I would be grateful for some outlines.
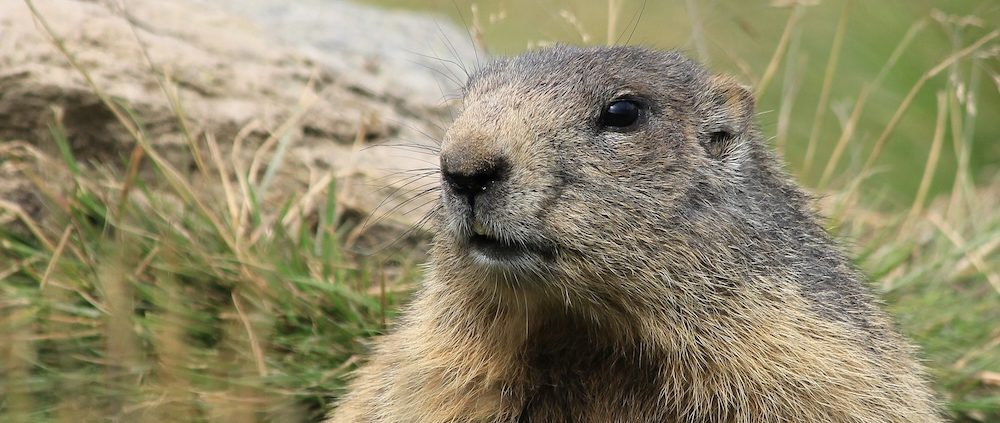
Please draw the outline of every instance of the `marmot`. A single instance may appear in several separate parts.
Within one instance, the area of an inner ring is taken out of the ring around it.
[[[796,187],[755,129],[752,93],[729,77],[713,75],[681,54],[633,47],[583,48],[561,46],[496,61],[473,74],[464,89],[464,106],[442,141],[440,154],[441,206],[433,224],[435,234],[426,281],[389,335],[378,340],[369,363],[361,368],[330,422],[936,422],[942,418],[912,346],[898,334],[857,271],[817,221],[808,197]]]

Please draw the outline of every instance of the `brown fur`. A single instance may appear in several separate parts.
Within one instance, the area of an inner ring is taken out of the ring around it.
[[[368,364],[361,368],[330,422],[933,422],[941,419],[911,346],[897,334],[858,274],[816,221],[804,195],[791,183],[752,126],[753,101],[748,91],[727,77],[711,77],[699,66],[675,53],[624,47],[583,49],[558,47],[491,64],[470,79],[463,109],[442,143],[442,163],[448,173],[473,174],[501,163],[507,167],[471,203],[445,182],[427,280],[392,332],[379,340]],[[622,95],[647,101],[646,120],[633,132],[610,131],[596,123],[605,104]],[[469,240],[477,219],[489,236],[528,251],[508,260],[491,260],[476,254]]]

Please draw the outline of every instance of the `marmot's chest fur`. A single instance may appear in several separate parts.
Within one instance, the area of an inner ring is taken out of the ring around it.
[[[475,73],[466,86],[464,107],[442,142],[440,203],[433,221],[435,236],[427,280],[391,334],[382,337],[334,413],[334,422],[626,422],[649,421],[716,422],[932,422],[941,420],[912,348],[896,331],[845,256],[817,223],[807,199],[788,178],[753,127],[753,100],[748,90],[727,77],[713,76],[679,54],[624,47],[583,49],[559,47],[496,62]]]

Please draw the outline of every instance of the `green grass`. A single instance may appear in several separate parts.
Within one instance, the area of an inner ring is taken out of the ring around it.
[[[337,202],[335,180],[313,187],[325,201],[304,202],[305,192],[287,194],[283,200],[264,204],[266,171],[250,174],[244,163],[225,161],[213,137],[191,140],[194,170],[183,171],[162,159],[145,140],[142,124],[123,105],[115,103],[97,85],[92,88],[137,140],[127,163],[80,163],[72,154],[60,122],[53,118],[49,140],[62,153],[54,158],[25,143],[0,142],[0,162],[23,168],[49,215],[38,223],[15,204],[0,202],[0,421],[315,421],[343,388],[346,376],[360,362],[367,337],[382,332],[400,303],[420,280],[420,269],[409,256],[376,257],[353,254],[348,234],[356,225]],[[844,162],[834,165],[820,193],[819,207],[829,218],[831,231],[853,242],[852,251],[906,334],[920,344],[936,385],[953,419],[969,421],[1000,421],[1000,176],[987,166],[975,166],[994,133],[995,90],[981,66],[995,53],[995,38],[962,53],[989,32],[971,29],[968,38],[931,53],[907,45],[898,30],[886,38],[895,46],[872,53],[875,70],[888,67],[893,50],[899,50],[902,64],[916,49],[935,58],[900,75],[888,71],[882,86],[895,86],[886,106],[874,93],[871,105],[852,119],[849,106],[838,117],[829,109],[854,105],[863,89],[849,72],[824,72],[829,51],[809,57],[820,68],[810,76],[829,88],[829,105],[808,96],[794,100],[796,110],[762,131],[785,142],[792,164],[812,186],[817,184],[839,140],[843,139]],[[770,63],[775,62],[763,103],[777,111],[788,109],[796,66],[785,66],[792,54],[769,54],[746,63],[760,85]],[[906,168],[907,189],[886,183],[883,170],[902,154],[892,147],[870,161],[872,146],[883,133],[890,141],[902,132],[922,134],[907,141],[918,160]],[[805,172],[791,145],[808,141],[816,114],[826,120],[811,170]],[[840,66],[852,69],[860,59],[849,49],[854,25],[848,23]],[[831,43],[837,31],[838,8],[832,21],[812,29]],[[941,63],[947,66],[921,86],[918,76]],[[582,28],[605,28],[591,18],[580,18]],[[864,136],[844,136],[854,121]],[[925,108],[930,94],[930,116],[908,113]],[[761,35],[759,42],[773,48],[778,42]],[[913,90],[912,107],[903,104]],[[900,124],[889,123],[898,112]]]
[[[328,188],[328,201],[293,232],[282,224],[288,209],[271,210],[248,201],[235,221],[223,209],[201,208],[184,194],[192,187],[181,178],[182,189],[148,185],[137,178],[130,193],[121,192],[123,176],[110,170],[87,172],[69,156],[60,164],[35,153],[29,158],[58,173],[68,184],[47,184],[40,187],[51,215],[33,232],[25,219],[0,228],[0,329],[0,356],[3,362],[0,408],[1,421],[99,420],[108,415],[148,421],[186,421],[292,421],[317,418],[331,395],[338,393],[360,347],[358,340],[381,331],[401,296],[396,293],[418,277],[411,262],[370,262],[346,253],[340,240],[346,231],[334,205],[332,183]],[[268,233],[255,240],[251,236],[266,227]],[[54,140],[64,147],[66,140],[61,135]],[[389,264],[396,270],[390,273],[381,269]]]
[[[254,415],[285,422],[287,412],[304,419],[318,416],[329,395],[338,392],[360,346],[357,340],[381,331],[399,299],[397,288],[411,284],[417,276],[411,262],[369,262],[344,252],[342,239],[347,228],[337,214],[333,183],[326,188],[327,200],[293,232],[286,225],[289,207],[272,210],[254,203],[249,192],[234,219],[222,208],[203,208],[188,194],[194,190],[183,176],[176,187],[151,186],[136,178],[131,193],[122,192],[124,176],[108,169],[88,173],[67,153],[60,164],[26,147],[17,150],[46,169],[54,170],[68,185],[40,182],[50,216],[39,226],[25,218],[0,230],[0,261],[3,265],[0,343],[4,366],[0,413],[41,420],[82,415],[92,419],[119,414],[136,417],[167,413],[178,421],[241,421]],[[65,136],[54,130],[55,141],[67,152]],[[162,173],[177,173],[166,163],[156,163]],[[381,268],[390,265],[395,269],[390,276]],[[267,234],[254,239],[263,228]]]
[[[830,156],[862,89],[871,84],[869,96],[830,179],[843,186],[862,170],[874,144],[916,81],[948,56],[998,28],[1000,8],[994,0],[882,0],[878,1],[848,0],[802,1],[817,4],[796,9],[771,5],[793,1],[752,0],[674,1],[636,0],[563,0],[540,2],[532,0],[364,0],[379,5],[439,13],[465,25],[477,34],[476,42],[495,54],[515,54],[534,46],[554,43],[607,44],[609,40],[679,50],[710,65],[713,71],[728,73],[759,89],[766,85],[757,102],[758,122],[767,136],[774,138],[793,171],[809,186],[818,186]],[[981,117],[1000,109],[1000,97],[994,81],[998,71],[996,52],[969,56],[925,83],[906,108],[905,116],[888,135],[871,184],[862,187],[867,194],[887,197],[881,206],[906,206],[919,190],[919,177],[912,177],[924,162],[936,109],[935,92],[962,83],[963,93],[974,87],[979,112],[965,165],[975,173],[996,169],[1000,154],[1000,120]],[[940,172],[928,189],[933,196],[949,193],[959,166],[955,148],[941,150]],[[892,66],[885,65],[910,31],[912,38]],[[830,81],[825,78],[833,50],[839,52]],[[845,28],[839,50],[834,40],[842,19]],[[814,145],[813,161],[807,164],[809,145]],[[788,37],[783,49],[777,49],[785,32]],[[448,51],[439,51],[441,58],[454,59]],[[769,77],[766,72],[773,61],[775,65]],[[821,102],[823,115],[815,114]]]

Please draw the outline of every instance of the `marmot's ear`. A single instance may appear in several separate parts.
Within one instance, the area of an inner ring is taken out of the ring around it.
[[[720,158],[732,152],[743,136],[748,134],[752,129],[754,106],[753,96],[749,88],[739,83],[732,77],[725,75],[715,75],[709,79],[709,87],[703,107],[703,123],[699,139],[706,150],[712,157]]]

